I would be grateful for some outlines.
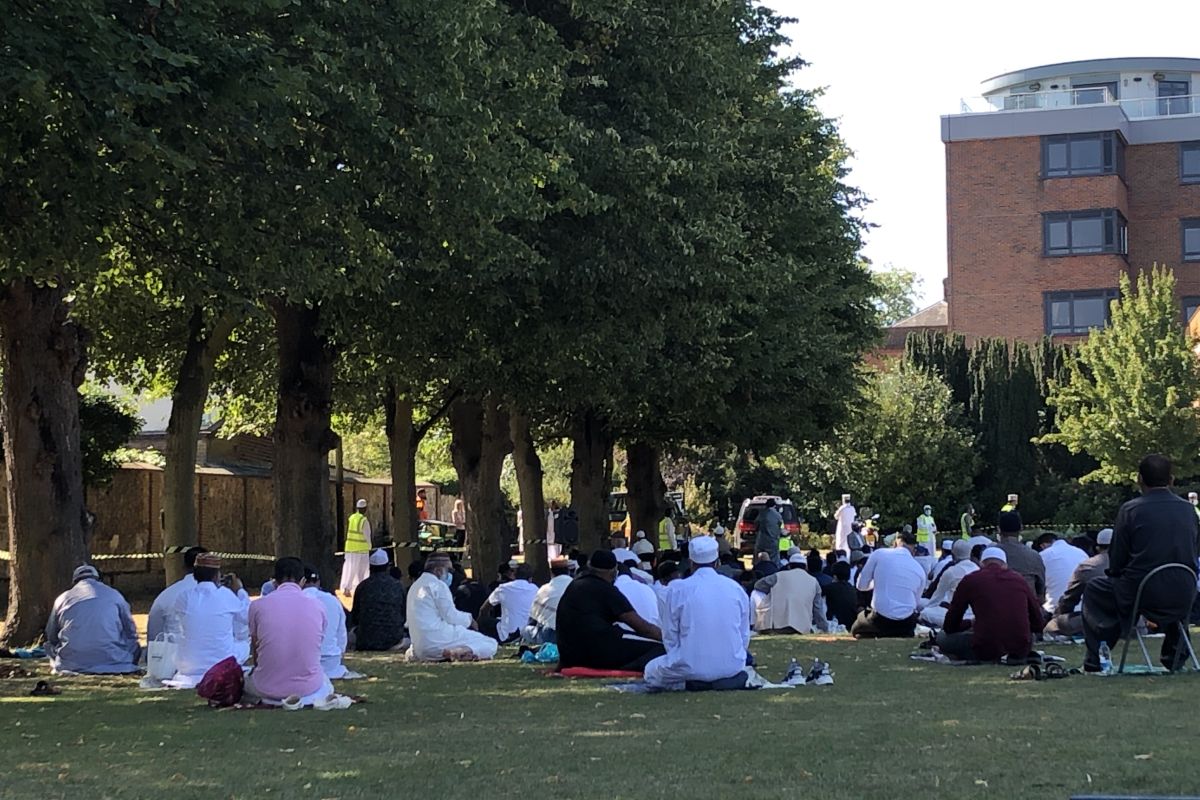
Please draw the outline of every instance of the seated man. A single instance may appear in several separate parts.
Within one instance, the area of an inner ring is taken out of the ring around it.
[[[922,599],[919,619],[921,623],[931,627],[940,628],[944,626],[947,611],[956,589],[963,577],[977,571],[980,567],[971,560],[971,546],[969,540],[960,539],[953,542],[951,548],[952,563],[942,571],[935,580],[928,598]],[[967,619],[972,618],[972,612],[967,611]]]
[[[826,606],[826,618],[831,624],[835,622],[841,625],[848,631],[858,616],[858,592],[850,581],[851,567],[847,561],[839,560],[832,565],[832,574],[834,582],[824,587],[822,591]]]
[[[241,581],[231,572],[222,583],[220,557],[204,552],[196,557],[193,573],[197,585],[180,595],[175,607],[181,625],[182,637],[176,656],[176,674],[170,683],[179,688],[190,688],[195,686],[213,665],[231,656],[243,663],[248,656],[248,648],[244,656],[235,636],[235,627],[248,625],[249,600],[244,594]]]
[[[829,626],[824,614],[824,607],[820,584],[808,571],[808,560],[803,554],[799,553],[789,557],[787,566],[784,570],[761,579],[755,583],[752,601],[755,612],[754,630],[804,634],[809,634],[815,629],[827,631]]]
[[[1043,606],[1047,613],[1053,613],[1069,584],[1076,567],[1088,557],[1084,551],[1052,533],[1046,533],[1036,538],[1033,550],[1039,554],[1043,563],[1045,576],[1045,593],[1043,599]]]
[[[45,648],[54,673],[107,674],[126,674],[137,670],[141,648],[129,605],[119,591],[100,582],[98,570],[86,564],[75,569],[72,576],[73,586],[55,600],[45,630]]]
[[[550,568],[552,577],[550,581],[538,589],[529,613],[529,625],[523,629],[522,638],[528,644],[556,643],[557,608],[563,593],[572,580],[571,571],[571,562],[566,558],[558,558],[551,561]]]
[[[405,590],[403,584],[390,574],[386,549],[376,549],[369,554],[369,576],[356,586],[350,616],[349,625],[354,637],[354,648],[360,651],[383,651],[397,649],[404,640],[405,614]]]
[[[636,534],[636,540],[631,549],[639,558],[649,560],[652,556],[654,552],[654,546],[646,537],[645,531],[639,529]]]
[[[190,547],[183,554],[184,566],[187,573],[182,578],[163,589],[154,600],[150,609],[147,620],[147,641],[153,641],[163,634],[171,634],[178,640],[182,633],[179,618],[174,609],[179,596],[197,585],[193,573],[197,556],[208,551],[202,547]]]
[[[587,572],[574,579],[566,589],[559,603],[557,618],[557,634],[561,668],[579,666],[600,669],[641,671],[650,660],[664,654],[659,628],[640,617],[624,595],[613,585],[617,574],[616,561],[611,551],[599,550],[592,554]],[[615,625],[623,621],[637,636],[626,633]]]
[[[506,643],[519,638],[521,629],[529,620],[531,609],[539,587],[532,581],[533,569],[529,564],[522,564],[516,568],[514,580],[500,585],[489,595],[486,604],[492,607],[500,606],[501,617],[480,618],[479,627],[482,632],[496,639],[501,643]]]
[[[1022,528],[1022,521],[1019,513],[1015,511],[1000,513],[998,518],[999,542],[995,546],[1005,551],[1009,569],[1022,575],[1027,580],[1036,597],[1043,598],[1046,592],[1046,577],[1045,566],[1040,555],[1022,542],[1020,535]]]
[[[343,658],[348,642],[345,608],[334,593],[322,590],[320,575],[315,568],[306,565],[304,569],[303,594],[317,602],[322,607],[324,622],[324,634],[320,649],[321,668],[329,679],[338,679],[356,676],[348,670],[343,663]]]
[[[1109,566],[1108,550],[1112,540],[1113,532],[1112,528],[1105,528],[1098,533],[1095,544],[1096,554],[1084,560],[1077,565],[1065,591],[1061,596],[1054,610],[1054,615],[1047,623],[1044,630],[1045,636],[1072,637],[1082,636],[1083,628],[1081,602],[1087,584],[1092,580],[1104,575]]]
[[[618,566],[618,575],[613,585],[629,600],[635,611],[646,621],[654,625],[659,625],[659,610],[658,597],[652,587],[634,577],[632,571],[634,565],[632,561],[628,561]]]
[[[631,560],[636,563],[641,560],[635,551],[628,548],[626,537],[620,534],[610,536],[610,547],[619,565]]]
[[[871,553],[858,579],[858,590],[872,590],[870,608],[859,615],[849,632],[857,638],[913,637],[917,618],[917,607],[926,582],[926,572],[913,555],[917,545],[915,532],[903,531],[893,535],[892,546],[878,549]]]
[[[286,703],[289,707],[329,703],[333,688],[321,665],[321,648],[326,625],[325,613],[320,602],[305,596],[300,585],[304,578],[304,566],[298,558],[287,557],[276,560],[274,570],[275,589],[268,596],[253,603],[247,616],[255,667],[245,678],[244,697],[246,702],[262,702],[272,706]]]
[[[1012,659],[1022,659],[1029,655],[1034,635],[1041,632],[1044,622],[1041,606],[1024,577],[1008,568],[1006,552],[995,545],[982,553],[982,565],[979,570],[962,578],[955,592],[945,619],[945,630],[937,636],[937,645],[946,656],[956,660],[997,661],[1006,656]],[[968,607],[974,612],[974,623],[966,622],[963,617]]]
[[[736,677],[746,669],[749,638],[749,604],[745,593],[736,582],[717,573],[715,569],[719,556],[718,543],[709,536],[692,539],[689,552],[693,571],[688,579],[674,582],[668,591],[662,633],[666,653],[645,665],[645,680],[648,685],[663,690],[683,690],[689,680],[710,683]]]
[[[423,573],[409,590],[407,602],[407,619],[412,643],[407,653],[408,660],[423,661],[458,660],[486,660],[494,657],[499,647],[496,640],[477,631],[475,620],[455,608],[449,585],[452,578],[450,557],[444,552],[434,552],[426,559]]]

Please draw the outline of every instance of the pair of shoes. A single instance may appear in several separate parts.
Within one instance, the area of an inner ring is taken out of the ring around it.
[[[806,679],[806,684],[820,686],[834,684],[833,675],[829,670],[829,666],[827,662],[814,659],[813,665],[810,669]]]
[[[349,708],[353,704],[353,700],[348,696],[336,694],[331,694],[323,700],[314,703],[313,707],[319,711],[342,710]]]
[[[287,711],[296,711],[302,709],[303,707],[300,696],[292,695],[284,699],[281,704],[282,708]]]

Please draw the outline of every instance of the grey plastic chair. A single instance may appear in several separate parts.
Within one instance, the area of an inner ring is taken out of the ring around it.
[[[1124,643],[1118,673],[1122,673],[1125,667],[1130,641],[1136,638],[1148,669],[1153,669],[1154,665],[1137,622],[1142,613],[1141,603],[1143,592],[1149,581],[1157,575],[1165,571],[1182,570],[1189,575],[1191,589],[1186,611],[1181,619],[1167,621],[1167,625],[1177,625],[1180,631],[1182,644],[1190,658],[1193,669],[1200,671],[1200,663],[1190,641],[1190,631],[1188,623],[1191,608],[1196,598],[1196,572],[1187,565],[1179,563],[1160,565],[1149,572],[1140,583],[1135,597],[1135,601],[1128,629],[1124,636]]]

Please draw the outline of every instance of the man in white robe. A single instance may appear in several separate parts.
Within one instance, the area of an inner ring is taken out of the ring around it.
[[[147,620],[147,642],[153,641],[163,634],[170,634],[178,641],[182,633],[179,619],[174,608],[180,596],[195,586],[197,582],[192,574],[197,556],[208,551],[202,547],[192,547],[184,552],[184,564],[187,574],[179,580],[166,587],[153,601]]]
[[[618,566],[619,573],[614,583],[615,587],[625,596],[639,616],[651,624],[658,625],[660,616],[659,611],[658,598],[653,588],[649,585],[636,579],[631,573],[631,568],[625,565]],[[621,627],[629,628],[622,623]]]
[[[690,577],[672,582],[667,593],[666,614],[662,621],[663,642],[667,653],[650,661],[645,668],[645,681],[652,687],[664,690],[683,690],[687,681],[712,682],[734,677],[746,669],[749,638],[749,601],[740,584],[714,571],[719,557],[718,543],[711,537],[699,537],[691,541],[689,553],[693,571]]]
[[[95,567],[86,564],[74,569],[72,588],[57,597],[48,619],[45,631],[45,648],[54,673],[107,674],[123,674],[136,671],[141,650],[129,605],[118,590],[103,584]]]
[[[320,575],[315,568],[306,565],[302,593],[320,603],[323,610],[325,625],[320,651],[321,666],[326,676],[331,679],[343,679],[361,677],[346,668],[342,661],[347,645],[346,610],[335,595],[322,589]]]
[[[356,503],[356,511],[348,518],[344,552],[344,558],[340,584],[340,590],[345,597],[351,598],[358,584],[365,580],[369,574],[369,558],[371,550],[373,535],[369,520],[366,515],[367,503],[366,499],[359,499]]]
[[[552,560],[550,566],[552,578],[549,582],[538,588],[529,612],[529,624],[522,629],[522,640],[529,644],[556,643],[557,611],[558,605],[563,593],[572,580],[571,571],[571,562],[564,558]]]
[[[501,643],[507,643],[519,637],[522,627],[528,623],[533,602],[540,588],[533,581],[533,568],[528,564],[520,564],[515,571],[514,579],[497,586],[485,601],[485,608],[500,607],[500,618],[484,616],[482,608],[479,620],[480,630]]]
[[[468,660],[487,660],[494,657],[499,646],[496,640],[475,630],[476,623],[470,615],[455,608],[449,585],[451,578],[451,562],[448,554],[435,552],[426,559],[424,571],[408,590],[406,605],[406,615],[411,644],[406,656],[409,661]]]
[[[851,502],[851,494],[842,494],[841,503],[835,514],[836,522],[834,548],[848,554],[850,552],[849,539],[855,521],[857,517],[857,511]]]
[[[182,637],[176,656],[176,676],[165,683],[177,688],[193,688],[213,665],[231,656],[237,658],[240,664],[248,658],[248,642],[245,651],[235,637],[235,630],[240,627],[248,631],[249,600],[237,576],[231,574],[228,581],[221,583],[220,558],[206,552],[197,556],[193,573],[197,585],[180,595],[175,607],[181,625]]]
[[[755,612],[754,630],[759,631],[776,631],[809,634],[815,629],[824,632],[829,631],[829,624],[826,619],[820,584],[807,570],[807,558],[799,553],[789,557],[787,567],[779,572],[765,577],[755,583],[751,599]]]

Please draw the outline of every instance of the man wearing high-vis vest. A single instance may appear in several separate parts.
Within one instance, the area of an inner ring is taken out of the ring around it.
[[[669,512],[660,521],[658,527],[658,546],[660,552],[677,550],[678,546],[675,525]]]
[[[975,512],[972,504],[968,504],[960,518],[961,539],[965,540],[971,538],[975,522],[974,517]]]
[[[359,499],[356,504],[356,511],[348,519],[344,551],[345,553],[340,588],[344,596],[352,597],[358,584],[368,577],[370,567],[369,560],[372,537],[371,527],[365,513],[368,502],[364,499]]]
[[[928,555],[934,555],[937,529],[932,513],[931,505],[924,505],[922,514],[916,519],[916,534],[918,546],[925,547]]]

